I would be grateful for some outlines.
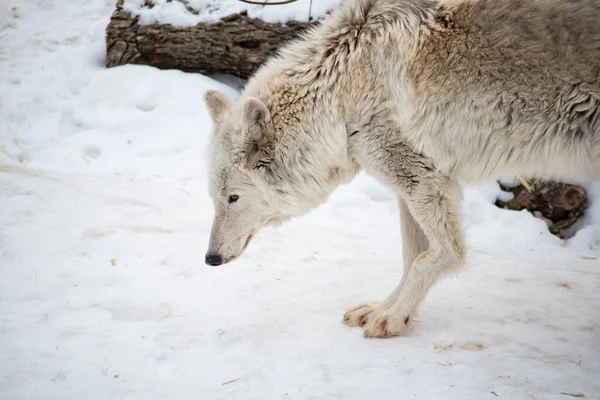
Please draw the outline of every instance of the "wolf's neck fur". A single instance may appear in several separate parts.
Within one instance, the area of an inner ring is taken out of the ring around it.
[[[286,121],[289,115],[305,113],[320,114],[318,119],[341,118],[345,124],[356,123],[357,117],[371,118],[370,114],[378,110],[368,110],[372,93],[387,93],[389,97],[397,97],[396,89],[388,85],[389,77],[399,80],[416,50],[422,27],[432,22],[435,17],[437,1],[429,0],[346,0],[334,13],[332,17],[322,22],[321,25],[305,34],[301,38],[282,48],[279,54],[264,65],[250,81],[243,95],[257,97],[267,104],[275,120],[282,115]]]
[[[355,88],[362,85],[361,79],[367,80],[367,76],[359,76],[362,71],[373,73],[372,69],[384,68],[383,64],[400,67],[411,58],[416,48],[422,26],[434,20],[437,2],[433,0],[346,0],[334,13],[332,17],[325,20],[318,26],[282,48],[277,56],[268,61],[250,81],[246,92],[257,97],[273,95],[284,87],[294,87],[304,94],[337,90],[340,97],[349,95],[356,96],[360,91]]]
[[[276,139],[286,150],[283,154],[291,154],[290,148],[295,149],[297,154],[319,154],[318,159],[303,160],[299,157],[293,160],[280,159],[280,164],[291,174],[301,174],[316,182],[325,196],[341,183],[350,180],[360,169],[348,151],[349,130],[365,121],[372,123],[375,116],[381,115],[382,110],[373,108],[372,94],[377,93],[393,98],[395,93],[387,85],[389,78],[396,74],[402,74],[408,61],[416,49],[422,26],[434,19],[435,3],[431,0],[346,0],[331,17],[296,41],[284,47],[278,56],[268,61],[249,82],[241,98],[255,97],[263,101],[271,113]],[[386,115],[394,110],[385,110]]]

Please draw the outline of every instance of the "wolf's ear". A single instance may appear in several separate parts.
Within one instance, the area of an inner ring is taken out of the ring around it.
[[[255,169],[266,166],[272,161],[273,153],[273,133],[270,126],[271,120],[269,110],[263,102],[255,98],[249,98],[245,103],[243,107],[243,119],[242,123],[243,129],[243,139],[246,150],[247,167],[251,169]]]
[[[224,94],[215,90],[208,90],[204,95],[204,100],[210,115],[214,123],[220,123],[226,111],[230,108],[232,104],[231,100],[227,98]]]

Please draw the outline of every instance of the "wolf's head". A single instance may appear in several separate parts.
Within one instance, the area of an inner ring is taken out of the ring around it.
[[[215,266],[227,263],[240,256],[258,231],[264,227],[278,225],[291,218],[304,214],[324,201],[337,185],[347,180],[356,173],[356,166],[347,154],[345,127],[324,126],[326,136],[310,135],[310,123],[279,114],[274,118],[268,107],[259,99],[247,96],[235,103],[219,92],[208,90],[204,98],[213,122],[213,134],[211,144],[211,160],[209,176],[209,192],[214,204],[214,217],[206,263]],[[339,138],[334,140],[337,129]]]

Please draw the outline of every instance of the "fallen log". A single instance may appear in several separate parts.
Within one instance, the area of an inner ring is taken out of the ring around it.
[[[499,182],[500,186],[503,191],[514,193],[514,198],[508,201],[504,201],[497,199],[495,203],[497,207],[513,210],[521,210],[525,209],[532,213],[536,216],[545,219],[548,224],[550,232],[560,237],[564,237],[564,231],[575,223],[579,218],[583,216],[587,203],[587,194],[584,188],[575,185],[558,182],[530,182],[527,188],[522,184],[512,187],[508,187]]]
[[[245,12],[228,16],[215,23],[200,23],[194,26],[180,27],[167,24],[139,24],[139,18],[123,10],[123,0],[118,0],[109,24],[106,29],[106,55],[105,64],[107,68],[128,64],[148,65],[161,69],[173,69],[204,74],[219,73],[231,74],[247,79],[263,62],[267,57],[275,53],[282,44],[296,37],[302,32],[317,22],[307,22],[289,21],[285,23],[268,23],[259,19],[249,18]]]

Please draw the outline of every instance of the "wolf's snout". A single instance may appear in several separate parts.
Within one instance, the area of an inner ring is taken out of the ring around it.
[[[216,253],[209,253],[211,252],[207,253],[205,259],[205,263],[210,266],[219,266],[223,264],[223,261],[221,255]]]

